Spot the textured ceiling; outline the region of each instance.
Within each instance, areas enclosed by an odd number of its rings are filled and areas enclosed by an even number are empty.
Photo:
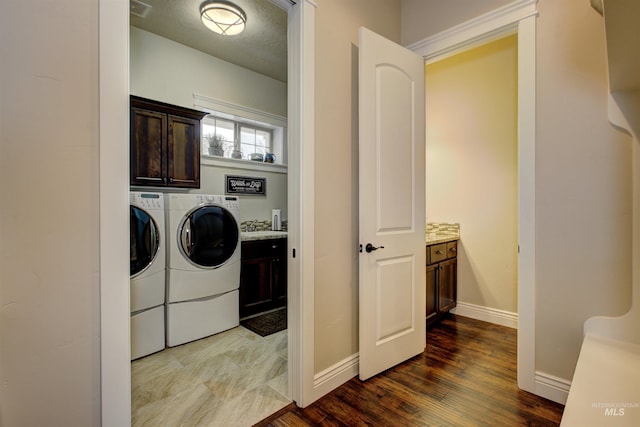
[[[202,0],[140,0],[152,7],[144,18],[130,14],[130,25],[175,41],[237,65],[284,82],[287,82],[287,12],[267,0],[234,0],[234,2],[246,12],[247,24],[244,32],[235,36],[224,36],[213,33],[200,22],[199,9]]]

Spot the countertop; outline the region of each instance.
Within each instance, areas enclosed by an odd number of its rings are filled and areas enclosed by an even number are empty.
[[[282,238],[286,238],[288,234],[286,231],[275,231],[268,230],[264,231],[259,231],[241,232],[241,241],[264,240]],[[427,245],[450,242],[459,240],[459,234],[451,233],[425,233],[425,241]]]
[[[459,234],[453,233],[430,233],[425,233],[425,239],[426,245],[431,245],[435,244],[451,242],[459,240],[460,237]]]
[[[264,231],[251,231],[241,232],[241,241],[245,241],[264,240],[282,238],[286,238],[288,233],[285,231],[276,231],[266,230]]]

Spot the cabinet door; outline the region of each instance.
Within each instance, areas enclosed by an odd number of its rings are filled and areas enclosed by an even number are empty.
[[[271,309],[273,305],[273,292],[271,279],[272,275],[273,258],[269,257],[265,258],[247,259],[242,261],[242,268],[240,288],[240,318]]]
[[[437,314],[437,282],[438,274],[437,270],[438,266],[436,265],[426,266],[426,318],[427,322],[434,320]]]
[[[167,156],[167,174],[170,187],[200,188],[200,122],[196,120],[172,115],[168,115],[168,133]]]
[[[166,158],[165,147],[167,139],[167,115],[139,108],[131,108],[131,117],[130,156],[130,184],[135,185],[143,185],[166,186]]]
[[[275,257],[273,260],[273,269],[272,271],[274,308],[286,306],[287,296],[287,242],[285,239],[275,240],[274,245],[278,245],[275,249]]]
[[[452,259],[447,261],[446,261],[439,264],[438,297],[438,311],[443,312],[448,311],[455,307],[456,301],[457,259]]]

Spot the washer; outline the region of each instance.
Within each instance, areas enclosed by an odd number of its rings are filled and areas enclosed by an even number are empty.
[[[131,320],[131,360],[136,359],[161,350],[165,349],[165,316],[166,254],[164,234],[165,230],[165,214],[163,194],[146,192],[130,192],[130,298]]]
[[[171,347],[215,334],[239,325],[240,240],[239,201],[236,196],[207,195],[199,194],[166,194],[165,201],[168,240],[167,261],[167,309],[166,313],[167,329],[167,345]]]

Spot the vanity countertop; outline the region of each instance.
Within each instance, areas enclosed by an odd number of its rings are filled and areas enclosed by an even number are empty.
[[[247,231],[241,232],[241,241],[263,240],[283,238],[286,238],[288,233],[285,231],[277,231],[266,230],[262,231]]]
[[[455,241],[459,240],[460,237],[459,234],[449,233],[425,233],[425,239],[426,245],[430,245]]]
[[[442,223],[428,222],[426,225],[425,241],[426,245],[430,245],[451,242],[456,241],[460,239],[460,223]]]

